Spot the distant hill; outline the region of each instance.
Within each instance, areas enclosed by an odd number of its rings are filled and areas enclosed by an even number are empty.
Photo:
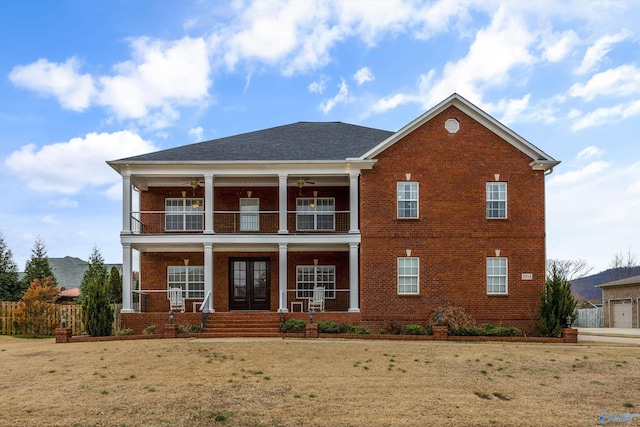
[[[78,258],[69,256],[61,258],[48,258],[48,260],[51,270],[55,277],[59,287],[63,287],[67,289],[79,288],[84,274],[88,267],[88,262]],[[105,264],[108,273],[114,265],[117,268],[122,275],[122,264]],[[22,271],[19,275],[20,280],[25,275]]]
[[[629,269],[631,270],[629,271],[625,268],[609,269],[593,275],[573,280],[571,283],[573,292],[575,296],[581,299],[587,300],[595,304],[600,304],[602,296],[601,289],[594,286],[623,278],[636,275],[640,275],[640,266]]]

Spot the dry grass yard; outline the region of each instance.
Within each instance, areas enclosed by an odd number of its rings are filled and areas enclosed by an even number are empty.
[[[503,343],[410,342],[338,340],[210,340],[184,339],[55,344],[53,339],[35,340],[0,336],[0,424],[5,426],[388,426],[462,425],[467,426],[576,426],[599,425],[598,415],[605,411],[612,414],[640,412],[640,348],[621,345],[564,345]],[[640,417],[628,423],[613,422],[609,425],[640,425]]]

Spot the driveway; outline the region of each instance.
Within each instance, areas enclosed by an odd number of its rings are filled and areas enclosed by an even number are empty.
[[[588,328],[578,327],[578,342],[599,342],[620,343],[640,345],[640,328]]]

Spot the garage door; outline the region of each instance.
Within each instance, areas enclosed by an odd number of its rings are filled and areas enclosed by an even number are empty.
[[[632,305],[631,300],[617,300],[612,302],[612,309],[613,327],[618,328],[632,328]]]

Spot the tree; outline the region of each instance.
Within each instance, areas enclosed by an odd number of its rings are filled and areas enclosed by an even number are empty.
[[[636,256],[631,254],[630,249],[627,254],[627,258],[621,253],[617,253],[611,261],[608,267],[611,269],[610,276],[610,280],[613,281],[623,279],[629,277],[633,275],[634,268],[639,266]]]
[[[38,237],[33,247],[31,257],[27,262],[25,269],[25,274],[22,280],[23,289],[28,288],[34,279],[44,280],[44,278],[49,277],[52,282],[57,286],[57,281],[50,267],[44,243],[42,239]]]
[[[122,303],[122,278],[117,267],[113,266],[109,273],[108,285],[110,298],[111,303],[117,304]]]
[[[89,284],[93,281],[97,281],[103,284],[105,283],[108,275],[107,269],[104,263],[104,260],[97,247],[94,246],[88,261],[88,267],[85,271],[80,286],[80,295],[77,299],[77,302],[82,305],[86,296]]]
[[[557,337],[561,335],[561,331],[566,322],[567,316],[571,316],[572,322],[575,318],[575,314],[576,302],[572,294],[570,281],[567,276],[568,270],[563,269],[563,264],[551,263],[548,267],[548,276],[545,285],[545,290],[540,295],[540,302],[539,315],[535,325],[536,332],[542,336]]]
[[[87,284],[86,293],[83,299],[82,308],[85,321],[85,330],[91,337],[106,336],[111,335],[113,319],[114,319],[113,310],[110,301],[110,296],[108,292],[108,285],[104,278],[97,276],[92,276]]]
[[[55,328],[54,322],[51,321],[55,314],[55,307],[53,303],[59,298],[59,292],[56,284],[50,276],[43,279],[34,279],[18,304],[18,308],[13,310],[14,320],[19,330],[23,333],[36,337],[40,335],[50,335]]]
[[[569,281],[571,281],[586,276],[592,269],[585,260],[580,259],[576,260],[567,260],[551,259],[547,261],[547,278],[553,277],[555,274],[559,275]]]
[[[19,301],[23,293],[23,289],[18,277],[17,265],[13,259],[12,251],[6,246],[3,235],[0,232],[0,301]]]

